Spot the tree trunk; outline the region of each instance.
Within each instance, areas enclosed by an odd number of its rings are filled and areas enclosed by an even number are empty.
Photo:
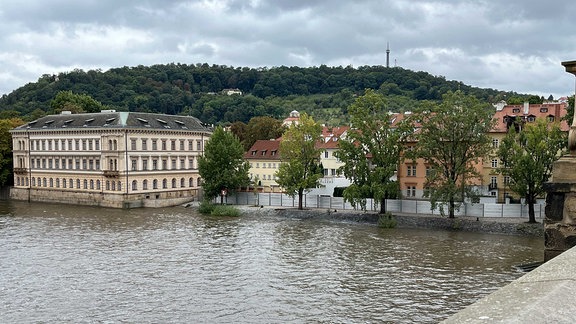
[[[298,194],[299,199],[298,206],[298,210],[303,210],[303,190],[299,189]]]
[[[223,205],[224,203],[224,195],[221,194],[220,196],[221,200],[220,204]]]
[[[380,212],[378,213],[382,214],[386,213],[386,198],[382,198],[380,202]]]
[[[531,197],[529,197],[528,199],[527,197],[528,209],[528,214],[529,218],[528,223],[537,223],[535,219],[535,208],[534,210],[535,199]]]
[[[455,202],[453,197],[452,196],[449,200],[449,218],[455,218]]]

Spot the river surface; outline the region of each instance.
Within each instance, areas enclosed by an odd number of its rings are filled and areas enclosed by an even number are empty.
[[[237,218],[218,218],[199,215],[194,210],[181,207],[125,210],[7,201],[0,201],[0,323],[382,323],[436,323],[522,275],[512,265],[542,260],[543,240],[535,238],[428,230],[383,229],[367,224],[288,219],[275,216],[247,215]]]

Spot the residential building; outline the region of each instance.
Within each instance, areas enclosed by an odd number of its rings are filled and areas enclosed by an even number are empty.
[[[281,192],[279,185],[276,182],[276,173],[278,170],[281,162],[280,158],[279,149],[280,140],[257,140],[245,154],[244,157],[250,164],[249,176],[252,181],[255,188],[262,192]]]
[[[200,190],[201,180],[197,169],[198,157],[202,155],[205,143],[212,133],[212,128],[193,117],[106,110],[99,113],[72,114],[68,111],[58,115],[46,116],[11,130],[13,140],[14,184],[10,196],[15,199],[124,208],[129,207],[156,207],[174,205],[197,199],[201,194]]]
[[[496,110],[494,116],[496,124],[489,134],[492,139],[492,151],[488,157],[483,161],[483,194],[486,196],[495,197],[497,202],[504,203],[507,197],[511,197],[512,193],[507,189],[507,185],[510,179],[498,173],[498,169],[503,167],[502,163],[497,154],[497,150],[511,127],[521,127],[526,124],[534,122],[538,119],[545,119],[551,122],[560,122],[560,126],[563,131],[569,132],[569,126],[567,122],[563,120],[567,113],[566,109],[568,105],[566,101],[552,102],[546,102],[542,104],[533,104],[525,103],[521,105],[508,105],[502,101],[495,105]]]

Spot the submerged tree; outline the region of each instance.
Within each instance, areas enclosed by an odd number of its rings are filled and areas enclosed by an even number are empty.
[[[206,144],[203,156],[199,157],[198,163],[199,173],[202,178],[202,187],[207,201],[221,195],[221,204],[223,200],[222,190],[226,190],[230,194],[240,187],[249,185],[249,164],[243,159],[244,151],[240,142],[232,133],[224,131],[223,127],[217,127],[212,135]]]
[[[345,139],[339,141],[339,149],[334,155],[345,164],[340,168],[345,177],[351,180],[352,184],[344,190],[344,198],[355,206],[360,205],[361,209],[366,210],[366,198],[372,198],[380,204],[380,213],[386,213],[385,198],[395,197],[399,190],[397,181],[393,179],[401,158],[400,154],[402,147],[402,142],[407,132],[404,124],[395,122],[396,115],[388,113],[385,97],[372,90],[366,90],[365,94],[357,99],[348,109],[351,122],[351,128]]]
[[[298,209],[303,209],[303,203],[302,201],[304,192],[319,185],[319,180],[323,175],[323,171],[319,164],[321,149],[317,149],[317,145],[321,140],[322,127],[305,113],[300,116],[299,123],[291,126],[284,132],[280,146],[280,155],[281,163],[276,174],[277,178],[277,182],[287,194],[293,197],[298,195]]]
[[[538,196],[544,194],[543,184],[548,181],[552,173],[553,163],[560,158],[562,152],[566,147],[566,134],[561,129],[559,123],[550,123],[543,119],[539,119],[534,123],[529,123],[518,132],[512,126],[499,147],[498,154],[504,165],[499,171],[502,175],[510,177],[509,188],[525,199],[529,212],[529,223],[536,223],[534,205]]]
[[[471,95],[466,95],[461,91],[445,93],[442,103],[423,107],[414,114],[414,121],[421,124],[420,131],[416,134],[417,144],[413,153],[415,157],[424,159],[429,169],[426,179],[425,188],[425,196],[429,197],[433,208],[440,207],[443,212],[443,206],[447,205],[449,218],[454,218],[456,210],[466,197],[474,197],[473,186],[481,181],[481,176],[477,170],[480,160],[489,152],[491,140],[488,133],[493,127],[493,113],[489,104],[481,102]]]

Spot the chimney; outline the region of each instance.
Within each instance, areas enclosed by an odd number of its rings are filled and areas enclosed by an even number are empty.
[[[529,102],[524,102],[524,113],[526,116],[529,112]]]

